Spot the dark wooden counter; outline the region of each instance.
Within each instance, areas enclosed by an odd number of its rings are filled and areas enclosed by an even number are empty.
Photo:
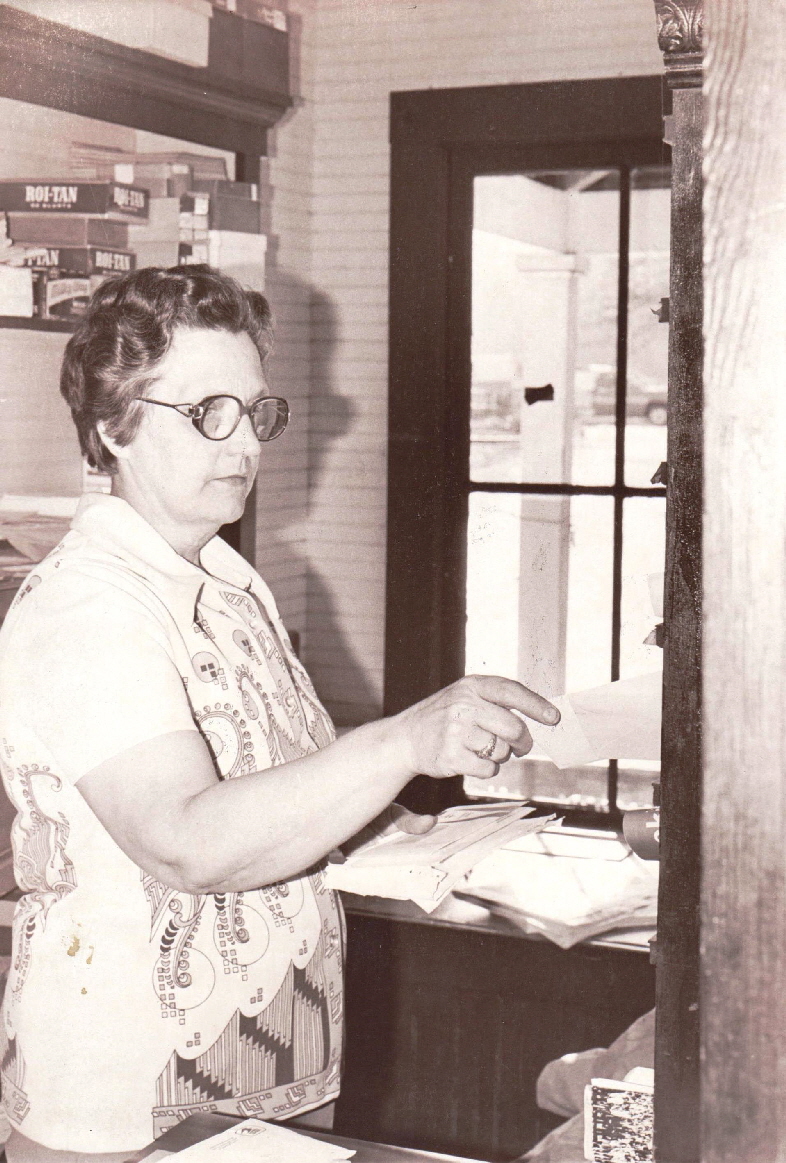
[[[526,937],[511,925],[466,902],[448,902],[429,918],[410,904],[347,896],[348,958],[346,981],[347,1040],[344,1081],[337,1109],[336,1133],[361,1139],[491,1160],[509,1160],[528,1149],[559,1120],[538,1110],[534,1100],[536,1075],[549,1060],[568,1052],[607,1045],[655,1002],[654,970],[646,953],[646,933],[634,939],[623,935],[564,950],[542,939]]]

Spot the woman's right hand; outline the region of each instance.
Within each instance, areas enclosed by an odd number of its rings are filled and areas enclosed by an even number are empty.
[[[545,699],[514,680],[502,677],[477,675],[463,678],[402,712],[395,719],[408,751],[408,763],[412,772],[438,778],[465,775],[490,779],[512,753],[521,756],[532,748],[532,738],[520,714],[547,725],[557,725],[560,711]]]

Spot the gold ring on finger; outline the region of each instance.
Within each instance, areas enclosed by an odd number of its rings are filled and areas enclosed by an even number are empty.
[[[475,752],[478,758],[486,760],[486,759],[490,759],[497,745],[497,736],[492,733],[489,742],[480,749]]]

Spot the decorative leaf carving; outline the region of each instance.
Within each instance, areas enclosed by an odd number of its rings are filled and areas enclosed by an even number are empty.
[[[658,40],[661,51],[666,55],[683,54],[701,54],[703,50],[703,0],[654,0],[658,25]]]

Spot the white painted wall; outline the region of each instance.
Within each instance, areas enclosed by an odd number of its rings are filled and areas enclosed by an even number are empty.
[[[269,513],[260,520],[260,564],[265,570],[265,540],[269,540],[279,573],[270,580],[292,625],[304,631],[304,659],[323,697],[339,723],[354,723],[378,713],[381,704],[384,619],[387,370],[387,295],[389,199],[388,109],[390,91],[660,73],[662,66],[656,42],[652,0],[324,0],[291,0],[288,8],[300,30],[298,108],[272,136],[272,229],[269,291],[280,321],[275,383],[305,397],[308,378],[308,457],[299,458],[303,432],[298,420],[296,457],[290,461],[282,446],[280,484],[273,454],[263,480],[282,502],[272,530]]]

